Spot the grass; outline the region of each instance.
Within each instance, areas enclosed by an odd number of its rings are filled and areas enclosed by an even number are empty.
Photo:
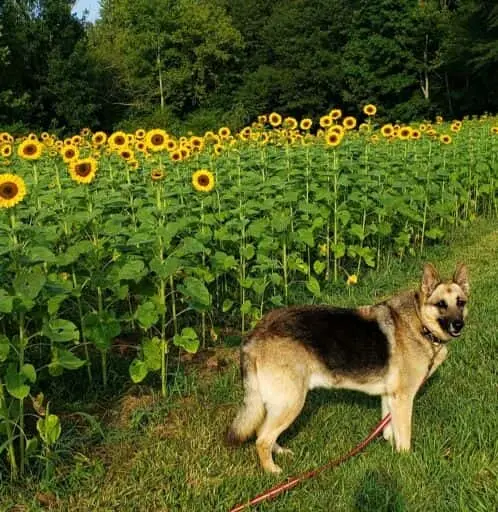
[[[72,440],[73,448],[54,477],[43,484],[32,482],[23,487],[4,485],[0,495],[0,510],[33,511],[42,510],[42,502],[47,500],[54,511],[222,511],[248,499],[286,478],[326,463],[344,453],[366,436],[380,416],[380,399],[353,392],[320,390],[310,393],[305,409],[291,429],[282,436],[281,443],[294,451],[294,457],[276,459],[285,471],[281,477],[265,475],[259,467],[253,442],[235,450],[224,447],[222,436],[241,400],[242,392],[234,349],[226,348],[207,360],[208,364],[192,367],[184,389],[190,390],[187,396],[177,393],[166,402],[149,393],[144,396],[123,397],[120,408],[115,407],[103,426],[104,438],[90,437],[87,431],[73,430],[73,434],[81,436],[79,444]],[[465,261],[470,267],[472,292],[469,321],[464,336],[452,344],[449,358],[419,394],[415,402],[413,452],[399,456],[382,440],[374,441],[363,454],[337,468],[326,472],[273,501],[259,506],[258,511],[297,511],[320,510],[349,511],[493,511],[498,501],[498,406],[496,353],[498,344],[496,325],[498,314],[497,268],[498,264],[498,225],[496,221],[478,221],[451,244],[431,249],[425,259],[433,261],[448,276],[457,261]],[[422,262],[415,260],[391,266],[389,272],[369,274],[351,293],[338,292],[323,301],[346,305],[375,302],[400,289],[417,285]]]

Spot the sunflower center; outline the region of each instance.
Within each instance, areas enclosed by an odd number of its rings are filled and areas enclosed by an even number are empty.
[[[81,163],[76,166],[75,170],[78,175],[78,176],[85,177],[89,175],[91,173],[92,169],[91,165],[88,163]]]
[[[163,144],[164,142],[164,137],[158,133],[151,138],[151,143],[156,146],[159,146]]]
[[[115,144],[118,145],[123,145],[125,144],[125,140],[124,137],[120,136],[117,136],[115,139]]]
[[[203,174],[198,177],[198,184],[201,186],[208,186],[210,182],[209,178],[210,177],[204,174]]]
[[[25,155],[32,155],[36,153],[36,146],[33,144],[29,144],[25,146],[23,151]]]
[[[18,193],[19,190],[16,184],[12,182],[7,182],[0,185],[0,198],[8,200],[14,198]]]

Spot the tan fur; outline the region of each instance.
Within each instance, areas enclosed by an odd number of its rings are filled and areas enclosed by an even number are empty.
[[[457,306],[457,300],[467,300],[469,292],[467,268],[462,265],[458,267],[452,281],[442,283],[435,268],[428,263],[424,268],[420,290],[401,293],[378,305],[359,307],[354,311],[364,319],[375,321],[387,339],[389,350],[388,364],[383,368],[353,374],[330,370],[315,352],[297,338],[280,336],[278,327],[291,319],[290,308],[284,308],[272,311],[265,316],[248,336],[242,350],[245,397],[244,401],[227,435],[231,441],[243,441],[256,434],[256,445],[261,464],[266,471],[279,472],[280,468],[274,463],[272,453],[287,452],[276,443],[279,435],[290,426],[302,410],[308,390],[316,387],[352,389],[381,396],[382,417],[391,412],[392,422],[384,429],[383,436],[392,443],[397,451],[410,450],[412,409],[414,398],[423,381],[431,375],[447,357],[447,345],[436,342],[425,334],[424,328],[441,341],[448,341],[452,335],[444,331],[437,320],[442,317],[441,308],[434,305],[444,300],[447,305],[443,316],[450,318],[465,318],[468,309]],[[334,324],[329,328],[333,336]]]

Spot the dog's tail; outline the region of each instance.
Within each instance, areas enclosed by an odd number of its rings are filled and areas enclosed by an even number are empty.
[[[241,370],[245,394],[244,401],[227,433],[226,438],[227,443],[233,445],[239,444],[245,441],[253,435],[264,420],[265,414],[265,407],[261,396],[257,373],[256,362],[253,355],[241,350]]]

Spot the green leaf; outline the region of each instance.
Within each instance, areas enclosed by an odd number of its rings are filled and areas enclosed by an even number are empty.
[[[195,331],[191,328],[183,328],[180,335],[175,335],[173,341],[174,345],[182,348],[189,353],[196,353],[199,347],[199,340]]]
[[[255,249],[253,245],[249,244],[241,248],[240,252],[243,257],[247,260],[249,260],[253,258],[255,254]]]
[[[118,274],[118,280],[132,280],[137,282],[144,276],[146,272],[145,265],[143,261],[139,259],[133,259],[123,264],[119,269]]]
[[[320,297],[321,293],[320,286],[318,281],[315,277],[311,276],[310,275],[309,279],[306,284],[307,289],[316,297]]]
[[[153,337],[155,338],[145,340],[142,345],[142,349],[145,363],[148,370],[152,371],[156,371],[160,369],[162,365],[163,353],[162,354],[161,340],[157,337]]]
[[[44,418],[38,419],[36,426],[41,438],[45,445],[50,446],[54,445],[59,438],[61,434],[61,427],[59,419],[56,415],[49,414]]]
[[[333,244],[331,245],[331,249],[334,254],[334,258],[337,259],[344,257],[346,253],[346,247],[344,243],[336,243],[338,244]]]
[[[7,358],[10,350],[10,344],[9,339],[6,335],[0,334],[0,362],[4,362]]]
[[[234,302],[233,301],[229,299],[225,299],[223,302],[222,307],[222,311],[225,313],[229,311],[232,307]]]
[[[58,294],[60,295],[55,295],[49,298],[47,302],[47,309],[49,314],[51,315],[55,315],[59,310],[60,306],[65,299],[69,297],[69,295],[67,294]]]
[[[150,262],[150,268],[153,272],[157,274],[160,279],[165,279],[172,275],[184,266],[184,261],[181,259],[174,256],[170,256],[162,261],[158,258],[153,258]]]
[[[313,269],[316,274],[319,275],[324,271],[326,267],[326,263],[319,260],[315,260],[313,264]]]
[[[74,355],[71,351],[64,349],[56,348],[54,351],[54,362],[59,365],[63,368],[69,370],[75,370],[80,368],[87,363],[83,360]]]
[[[41,268],[37,267],[27,269],[25,268],[20,270],[13,282],[13,287],[17,296],[22,300],[25,305],[34,306],[30,301],[34,301],[42,289],[46,282],[46,278]]]
[[[196,303],[202,306],[209,306],[211,303],[211,297],[206,287],[203,282],[198,279],[194,277],[187,277],[184,281],[182,285],[178,286],[179,291],[180,291],[186,296],[192,299],[194,303]]]
[[[299,229],[296,233],[296,237],[299,242],[305,243],[308,247],[312,247],[315,245],[313,232],[309,229]]]
[[[129,373],[131,378],[134,383],[138,383],[143,381],[147,375],[148,371],[147,366],[145,362],[139,359],[135,358],[131,363],[129,367]]]
[[[196,239],[191,237],[186,237],[183,242],[177,250],[176,252],[178,256],[183,256],[191,254],[196,254],[201,253],[207,251],[206,247],[200,242]]]
[[[28,253],[28,257],[32,263],[53,263],[56,261],[56,257],[52,251],[46,247],[42,246],[37,246],[31,248]]]
[[[0,313],[11,313],[13,309],[13,301],[14,297],[10,296],[4,289],[0,289]]]
[[[36,373],[35,367],[31,364],[24,364],[22,368],[21,367],[21,372],[26,378],[28,380],[32,383],[35,383],[37,378]]]
[[[151,301],[148,301],[143,304],[139,305],[135,313],[135,317],[138,321],[143,329],[148,329],[154,325],[158,321],[159,317],[159,313],[156,308],[155,304]]]
[[[121,330],[119,322],[111,312],[103,311],[100,315],[97,313],[89,313],[84,319],[84,332],[87,339],[91,341],[101,350],[107,350],[111,345],[113,339],[120,334]]]
[[[80,333],[76,325],[70,321],[62,319],[56,319],[50,321],[44,325],[43,330],[43,334],[47,337],[54,342],[60,342],[79,341],[80,337]]]
[[[26,457],[30,457],[34,455],[37,452],[39,443],[38,438],[34,437],[35,438],[27,439],[26,443],[25,452]]]
[[[22,400],[28,396],[30,391],[30,386],[25,384],[26,378],[24,374],[18,372],[15,363],[11,363],[8,367],[6,372],[5,379],[6,388],[10,395],[19,400]]]
[[[249,314],[250,310],[251,310],[252,304],[250,300],[245,300],[241,307],[240,308],[241,313],[245,314]]]

